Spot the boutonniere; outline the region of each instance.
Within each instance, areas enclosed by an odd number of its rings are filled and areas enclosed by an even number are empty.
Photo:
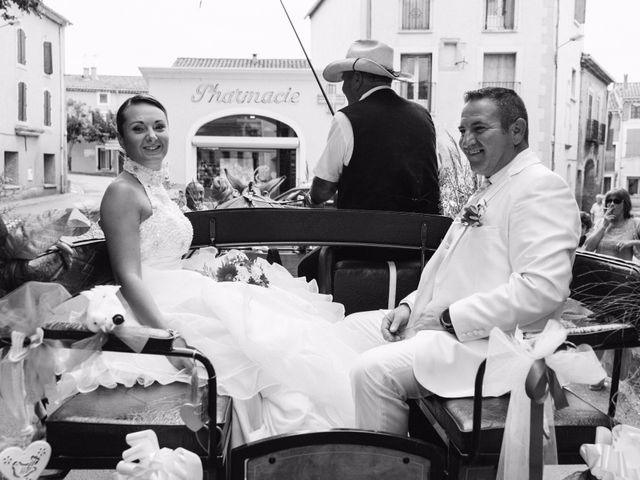
[[[469,205],[464,208],[460,215],[460,222],[465,226],[477,227],[482,225],[481,219],[486,209],[486,200],[484,199],[477,203]]]

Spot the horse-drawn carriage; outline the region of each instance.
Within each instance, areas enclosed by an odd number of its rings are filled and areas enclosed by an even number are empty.
[[[49,469],[112,469],[121,458],[127,433],[148,429],[155,430],[161,447],[182,447],[200,455],[208,478],[250,479],[321,478],[479,478],[497,464],[508,402],[505,397],[482,400],[482,366],[479,372],[475,398],[449,399],[432,396],[412,404],[411,438],[345,429],[273,437],[232,448],[233,400],[216,393],[215,357],[208,359],[190,347],[175,347],[172,332],[150,330],[143,354],[190,357],[204,364],[208,381],[201,385],[195,400],[185,384],[102,388],[72,397],[45,419],[46,438],[53,448]],[[422,267],[443,238],[451,220],[445,217],[424,214],[316,209],[252,209],[205,210],[186,214],[194,228],[193,249],[213,245],[219,249],[260,247],[321,246],[314,274],[321,292],[333,294],[334,300],[343,303],[347,312],[395,307],[406,294],[416,288]],[[596,327],[587,326],[569,332],[569,342],[589,344],[596,350],[612,349],[615,353],[608,411],[600,411],[574,391],[566,391],[570,407],[557,411],[555,421],[559,460],[567,464],[579,461],[578,449],[582,443],[593,443],[596,426],[613,426],[622,349],[639,345],[637,330],[623,308],[607,310],[608,318],[598,318],[594,321],[623,320],[614,326]],[[625,284],[640,279],[640,269],[632,264],[578,251],[575,262],[571,296],[589,305],[597,305],[603,298],[625,294]],[[104,241],[90,240],[75,244],[76,260],[70,270],[57,271],[53,279],[75,294],[94,285],[113,282]],[[378,248],[387,255],[390,248],[410,252],[399,260],[371,257],[355,260],[335,254],[341,247]],[[53,328],[45,330],[45,336],[62,340],[68,344],[90,336],[91,332],[75,329]],[[132,351],[113,334],[102,348],[106,350]],[[198,421],[186,428],[183,406],[191,403]]]

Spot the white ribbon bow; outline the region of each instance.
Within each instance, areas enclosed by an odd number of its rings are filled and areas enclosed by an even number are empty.
[[[580,454],[589,468],[593,476],[602,480],[640,480],[640,459],[637,455],[640,451],[640,429],[627,425],[616,425],[611,431],[604,427],[597,427],[595,444],[583,444],[580,449]]]
[[[498,471],[497,480],[524,478],[529,478],[529,449],[531,401],[525,390],[526,379],[532,366],[536,360],[544,359],[548,368],[554,371],[560,385],[571,383],[594,384],[607,376],[590,346],[585,345],[556,352],[557,348],[566,340],[567,332],[558,321],[550,320],[543,331],[533,338],[526,339],[518,328],[514,334],[509,336],[496,327],[492,330],[489,339],[486,374],[484,380],[487,390],[497,389],[511,392]],[[553,426],[553,411],[551,407],[551,396],[545,394],[544,433],[547,438],[544,453],[545,463],[557,463],[557,456]]]

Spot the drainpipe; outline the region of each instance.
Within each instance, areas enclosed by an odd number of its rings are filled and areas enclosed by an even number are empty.
[[[372,31],[372,0],[365,0],[365,15],[366,23],[365,30],[366,28],[365,34],[365,38],[367,39],[371,39]]]
[[[66,193],[67,187],[67,147],[66,116],[66,93],[64,81],[64,59],[63,36],[63,30],[64,26],[60,25],[58,27],[58,34],[59,68],[58,66],[60,88],[59,90],[62,96],[60,103],[60,119],[59,123],[61,131],[61,139],[62,141],[59,148],[60,153],[59,157],[60,161],[60,176],[61,182],[60,193]]]

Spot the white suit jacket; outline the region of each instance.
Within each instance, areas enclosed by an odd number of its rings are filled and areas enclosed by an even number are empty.
[[[558,318],[568,294],[572,275],[572,265],[580,234],[579,211],[575,200],[564,180],[541,164],[536,155],[529,148],[519,154],[505,167],[491,177],[491,184],[479,198],[472,198],[471,203],[486,201],[486,209],[481,218],[481,226],[463,226],[457,218],[422,273],[418,289],[403,300],[412,310],[410,324],[430,309],[440,312],[448,307],[457,338],[443,332],[421,331],[415,338],[414,374],[425,387],[439,394],[433,384],[432,375],[473,376],[486,350],[486,339],[494,326],[512,332],[517,325],[524,330],[541,330],[549,318]],[[470,394],[466,387],[452,396]],[[463,360],[470,353],[470,365]],[[450,382],[442,378],[445,387]],[[453,369],[447,373],[446,364]]]

